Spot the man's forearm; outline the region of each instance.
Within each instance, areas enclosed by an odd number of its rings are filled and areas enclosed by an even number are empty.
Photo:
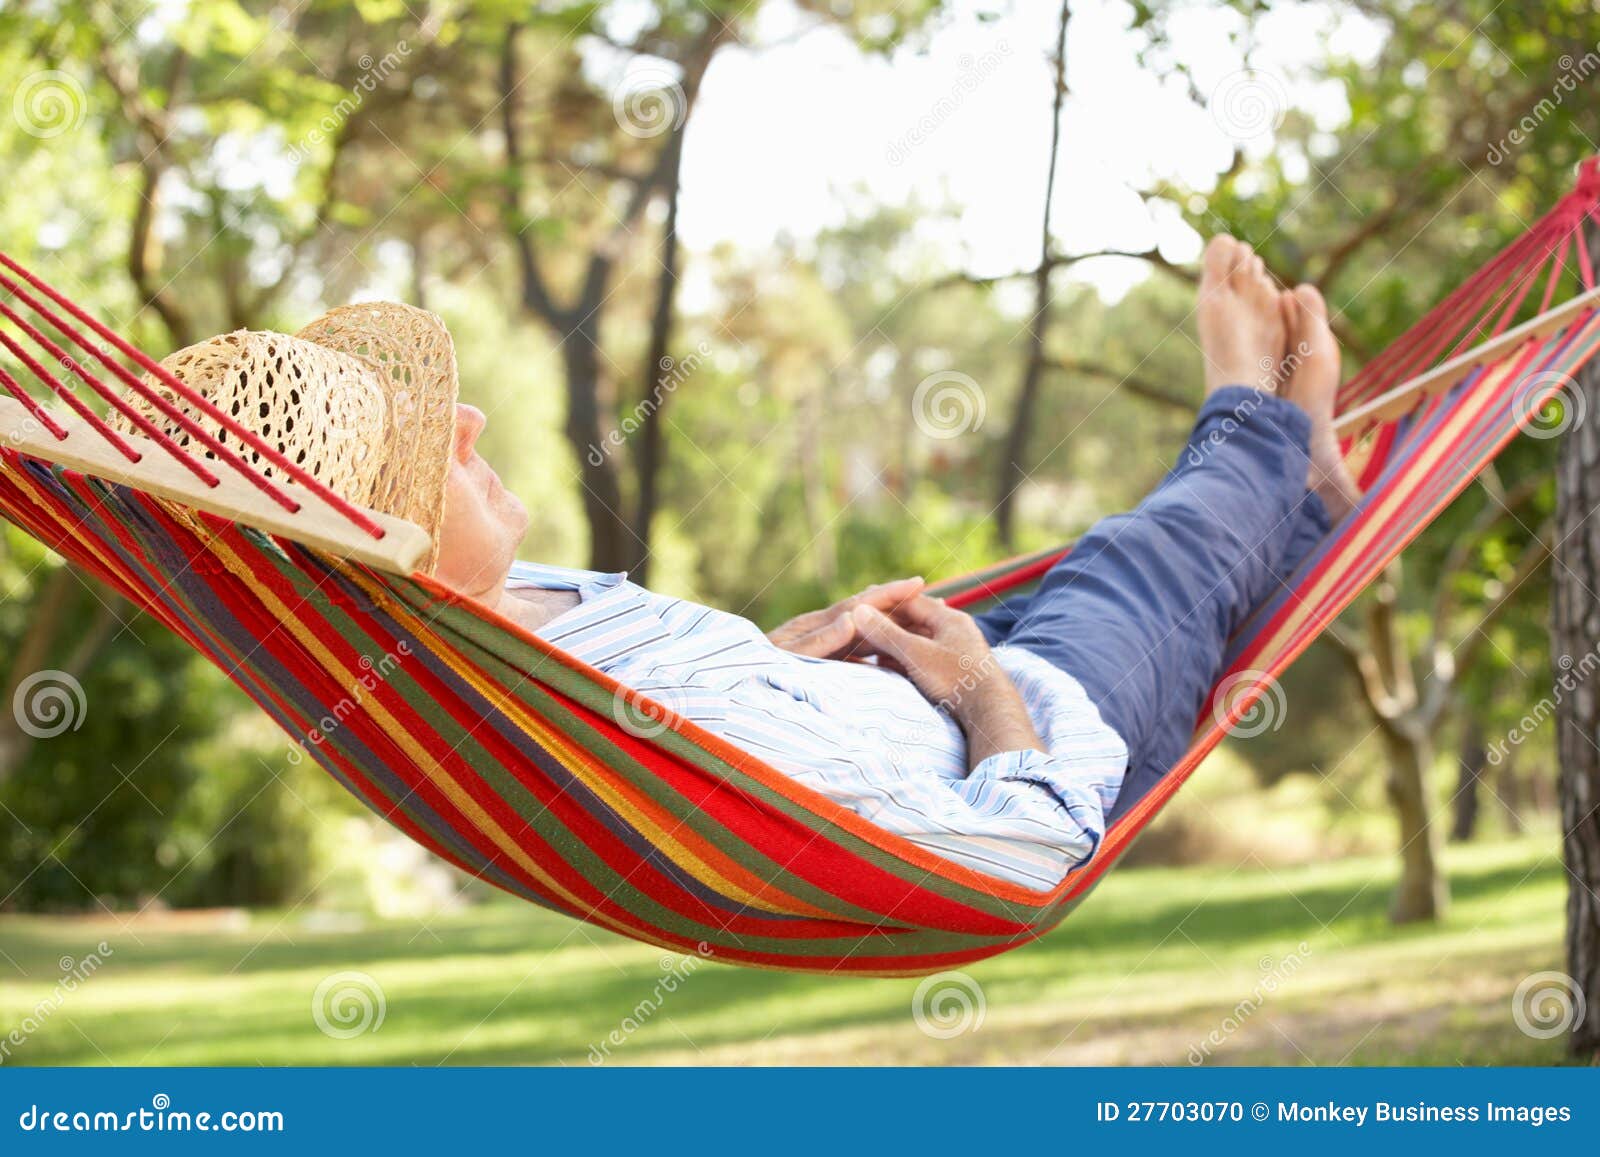
[[[969,772],[994,755],[1025,750],[1047,752],[1028,714],[1020,694],[1004,672],[995,668],[952,706],[952,712],[967,738],[967,759]]]

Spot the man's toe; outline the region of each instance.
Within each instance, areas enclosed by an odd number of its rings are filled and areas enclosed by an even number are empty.
[[[1235,264],[1239,244],[1231,235],[1221,234],[1212,238],[1207,244],[1204,256],[1204,268],[1206,276],[1213,281],[1220,281],[1226,278]]]

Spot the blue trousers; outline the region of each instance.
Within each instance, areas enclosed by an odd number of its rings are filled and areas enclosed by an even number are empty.
[[[1180,463],[1134,511],[1100,520],[1028,595],[1014,598],[977,618],[989,642],[1026,648],[1076,678],[1129,748],[1129,767],[1112,818],[1133,806],[1182,756],[1221,669],[1230,638],[1249,615],[1270,597],[1331,527],[1321,499],[1306,489],[1310,418],[1294,404],[1243,386],[1218,389],[1203,403]]]

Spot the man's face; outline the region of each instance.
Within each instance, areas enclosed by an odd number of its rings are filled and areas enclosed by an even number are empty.
[[[457,404],[450,468],[446,482],[444,512],[438,535],[438,562],[434,574],[442,583],[462,593],[495,604],[529,520],[522,502],[503,486],[495,472],[477,452],[476,443],[487,422],[484,414],[473,406]]]

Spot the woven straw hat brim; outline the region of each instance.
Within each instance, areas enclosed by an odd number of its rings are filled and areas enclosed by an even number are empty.
[[[333,309],[292,336],[268,331],[236,331],[190,346],[164,359],[161,365],[229,415],[257,433],[287,458],[349,501],[410,521],[427,531],[435,543],[425,569],[433,570],[451,452],[458,381],[453,344],[444,323],[430,312],[397,303],[369,303]],[[130,394],[126,401],[159,430],[198,457],[216,457],[151,404]],[[210,419],[190,413],[211,436],[230,448],[235,440]],[[267,478],[279,473],[257,453],[246,456]],[[137,429],[130,420],[115,414],[113,426],[129,433]],[[153,382],[166,400],[187,412],[187,405]]]
[[[423,527],[435,543],[428,567],[431,571],[436,558],[452,446],[459,381],[453,341],[441,318],[429,311],[398,303],[366,303],[335,308],[297,332],[296,337],[359,361],[379,380],[388,403],[389,426],[381,471],[371,506]]]

